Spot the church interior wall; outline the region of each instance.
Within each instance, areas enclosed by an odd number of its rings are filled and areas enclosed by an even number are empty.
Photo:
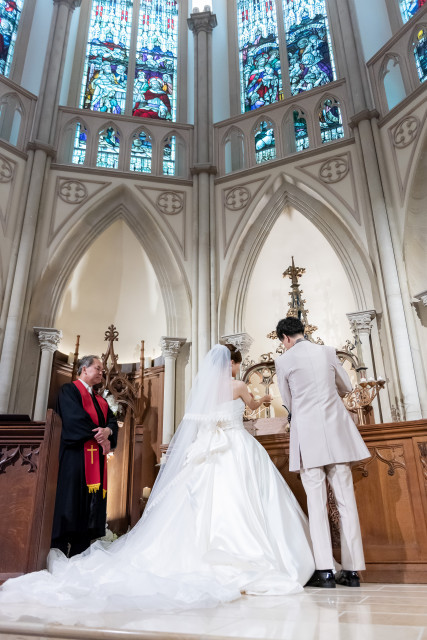
[[[379,161],[398,268],[406,316],[412,323],[412,350],[420,352],[425,371],[427,360],[425,307],[412,299],[425,289],[425,210],[418,203],[425,198],[423,180],[427,120],[423,86],[419,84],[409,40],[415,27],[408,24],[400,30],[394,0],[375,0],[375,12],[367,0],[350,1],[349,5],[358,22],[357,42],[361,43],[360,60],[350,62],[339,13],[329,9],[339,80],[245,115],[240,113],[239,70],[236,39],[229,34],[236,30],[235,1],[214,0],[212,7],[219,24],[213,31],[212,105],[213,109],[216,178],[211,177],[215,193],[211,204],[217,230],[214,259],[218,278],[217,305],[211,309],[212,338],[249,329],[258,281],[259,256],[265,256],[283,219],[292,219],[293,230],[272,262],[283,260],[282,270],[288,266],[293,239],[303,227],[323,236],[324,254],[321,273],[329,284],[338,275],[347,313],[374,308],[378,316],[372,330],[372,343],[378,375],[388,373],[390,405],[399,397],[399,375],[394,352],[377,239],[373,221],[371,198],[357,124],[352,121],[357,100],[350,78],[367,60],[374,106],[380,114],[376,153]],[[57,152],[47,169],[22,326],[20,368],[14,379],[15,409],[30,411],[35,388],[39,350],[32,326],[55,326],[72,335],[71,316],[66,310],[74,294],[81,266],[96,260],[98,241],[113,237],[115,228],[120,238],[134,233],[135,259],[150,288],[160,291],[157,316],[165,319],[160,331],[192,340],[198,301],[195,231],[198,175],[192,179],[194,103],[194,41],[186,26],[187,16],[197,4],[202,12],[207,1],[182,3],[180,40],[181,91],[176,124],[158,121],[137,123],[129,114],[111,119],[112,124],[121,128],[120,166],[116,171],[96,167],[97,134],[109,121],[107,114],[78,110],[90,2],[84,3],[72,15],[62,80],[56,142]],[[14,167],[12,180],[0,183],[2,234],[1,238],[0,295],[5,302],[9,268],[20,232],[20,201],[30,135],[27,129],[16,148],[1,142],[1,156]],[[43,0],[28,0],[21,31],[28,30],[28,41],[22,55],[19,85],[37,96],[40,91],[54,3]],[[135,127],[144,125],[154,141],[152,175],[132,174],[129,170],[129,151]],[[327,97],[338,97],[343,119],[344,139],[327,144],[321,141],[318,119],[320,106]],[[186,153],[184,175],[169,178],[162,175],[162,136],[172,132],[181,137]],[[84,166],[71,165],[67,155],[66,128],[78,121],[85,122],[89,131],[87,157]],[[256,164],[254,141],[256,126],[263,120],[271,121],[276,137],[276,160]],[[289,123],[295,107],[306,113],[310,148],[298,154],[289,147]],[[240,169],[227,173],[224,146],[230,132],[244,144]],[[320,336],[324,325],[330,330],[332,309],[313,302]],[[341,309],[335,335],[327,335],[326,340],[336,340],[351,329]],[[35,104],[35,95],[21,93],[27,110],[26,123]],[[178,360],[189,382],[188,352]],[[79,294],[82,308],[87,304],[89,293],[83,289]],[[147,335],[156,329],[156,320],[147,319]],[[116,296],[116,315],[126,304]],[[7,304],[3,305],[0,329],[4,327]],[[424,23],[427,9],[422,8],[418,23]],[[259,326],[255,346],[263,344]],[[176,405],[184,406],[182,391]],[[337,7],[338,0],[330,0],[330,7]],[[341,271],[332,265],[338,259]]]

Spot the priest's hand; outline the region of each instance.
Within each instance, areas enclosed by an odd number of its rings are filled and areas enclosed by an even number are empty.
[[[104,456],[108,454],[111,450],[111,444],[109,440],[107,440],[106,443],[105,442],[103,446],[102,444],[102,451]]]
[[[98,444],[103,447],[108,441],[108,439],[111,433],[111,429],[109,427],[101,428],[103,427],[98,427],[95,429],[93,429],[95,439]]]

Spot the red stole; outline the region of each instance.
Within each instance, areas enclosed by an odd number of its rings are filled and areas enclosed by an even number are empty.
[[[99,459],[100,451],[100,447],[94,438],[84,443],[85,478],[89,493],[98,491],[100,487],[100,463]],[[72,382],[80,392],[82,399],[83,408],[88,414],[92,421],[99,426],[99,422],[98,415],[96,410],[90,393],[84,384],[79,380]],[[108,403],[104,398],[97,396],[97,401],[104,416],[105,422],[107,421]],[[107,460],[105,455],[104,463],[103,482],[103,497],[105,498],[107,491]]]

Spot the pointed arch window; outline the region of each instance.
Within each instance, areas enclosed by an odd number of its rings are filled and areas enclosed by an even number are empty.
[[[293,121],[295,140],[295,147],[296,151],[301,151],[309,147],[309,141],[306,116],[304,112],[300,110],[293,110]]]
[[[419,9],[425,4],[427,0],[400,0],[399,3],[400,10],[403,22],[405,23],[412,18]]]
[[[125,113],[140,117],[171,120],[176,120],[178,42],[178,0],[92,0],[86,56],[79,107],[119,115]],[[137,29],[131,28],[134,21],[138,22]]]
[[[290,82],[292,95],[326,84],[336,79],[336,74],[325,0],[283,0],[283,4]]]
[[[11,64],[13,58],[15,45],[19,22],[24,4],[24,0],[0,0],[0,75],[9,76]]]
[[[242,112],[253,110],[259,107],[277,102],[282,92],[282,80],[280,63],[279,44],[275,0],[237,0],[239,60],[241,84],[241,108]]]
[[[319,114],[319,120],[322,143],[333,141],[344,137],[344,130],[343,128],[341,111],[339,103],[336,99],[331,97],[326,99],[321,106]]]
[[[176,136],[170,135],[165,139],[163,146],[163,175],[176,175],[176,153],[177,149],[176,140]]]
[[[237,12],[241,105],[242,113],[281,100],[285,96],[297,94],[328,83],[337,79],[327,11],[325,0],[236,0]],[[283,46],[287,52],[287,61],[280,59],[280,41],[277,16],[283,12],[285,39]],[[288,63],[289,81],[282,79],[282,65]]]
[[[73,164],[84,164],[86,153],[88,132],[86,127],[79,122],[75,126],[74,146],[73,150],[72,161]]]
[[[254,140],[255,146],[256,164],[267,161],[276,159],[276,149],[274,128],[272,122],[268,120],[264,120],[259,123],[255,133]]]
[[[145,173],[151,173],[152,159],[152,140],[150,135],[143,130],[133,135],[132,142],[130,164],[130,170]]]
[[[135,79],[134,83],[132,112],[135,116],[159,119],[176,120],[176,93],[177,71],[178,37],[178,4],[176,0],[141,0],[136,52]]]
[[[413,48],[415,60],[416,65],[419,78],[422,83],[427,79],[427,29],[424,27],[418,30],[415,36],[413,44]]]
[[[98,149],[96,166],[105,168],[114,169],[118,168],[120,141],[120,136],[118,132],[112,124],[110,124],[100,131],[98,141]]]

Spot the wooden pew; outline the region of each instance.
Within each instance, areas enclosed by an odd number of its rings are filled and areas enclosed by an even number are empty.
[[[45,568],[47,555],[50,545],[56,489],[61,421],[58,415],[49,409],[45,422],[33,422],[29,420],[17,420],[13,417],[0,417],[0,581],[32,571]]]

